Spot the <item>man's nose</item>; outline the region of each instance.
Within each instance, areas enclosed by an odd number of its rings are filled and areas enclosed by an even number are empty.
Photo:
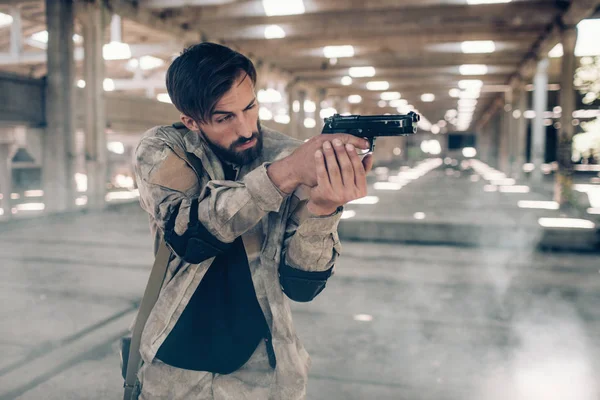
[[[242,137],[247,138],[251,138],[253,134],[254,128],[252,125],[251,118],[247,118],[245,115],[243,115],[238,119],[239,123],[237,130],[237,134]]]

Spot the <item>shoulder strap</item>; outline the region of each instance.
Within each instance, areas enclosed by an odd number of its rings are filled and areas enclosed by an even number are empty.
[[[170,251],[166,245],[163,238],[161,238],[154,264],[143,296],[133,329],[128,358],[126,377],[124,385],[124,400],[130,400],[135,384],[138,370],[141,363],[141,356],[139,351],[141,338],[142,333],[147,320],[158,298],[164,279],[169,261]]]

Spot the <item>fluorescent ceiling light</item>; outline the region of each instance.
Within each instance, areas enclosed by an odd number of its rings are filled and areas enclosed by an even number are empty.
[[[459,88],[465,90],[480,90],[484,83],[480,80],[470,79],[466,80],[460,80],[458,83]]]
[[[518,201],[518,207],[520,208],[537,209],[559,210],[559,205],[557,202],[551,201],[536,201],[520,200],[522,201]]]
[[[268,108],[264,107],[260,107],[259,110],[259,118],[262,120],[271,120],[273,119],[273,115],[271,111]]]
[[[404,99],[396,99],[389,101],[389,106],[392,107],[396,108],[399,107],[404,107],[408,105],[408,101]]]
[[[483,40],[481,41],[465,41],[461,43],[461,49],[463,53],[472,53],[470,54],[479,53],[491,53],[495,51],[495,45],[493,41],[489,40]]]
[[[361,102],[362,101],[362,97],[359,95],[350,95],[348,98],[348,102],[352,104],[357,104]]]
[[[380,94],[380,98],[383,100],[387,101],[396,100],[401,98],[401,94],[398,92],[384,92]]]
[[[389,82],[385,81],[371,81],[366,84],[367,89],[375,91],[380,90],[385,90],[389,89]]]
[[[460,65],[459,70],[461,75],[483,75],[487,74],[488,68],[486,65],[476,64],[467,64],[465,65]]]
[[[316,110],[316,103],[310,100],[305,100],[303,106],[305,112],[315,112]]]
[[[467,4],[473,5],[486,4],[508,3],[512,1],[513,0],[467,0]]]
[[[433,102],[435,99],[435,95],[431,93],[425,93],[421,95],[421,101],[424,102]]]
[[[85,88],[86,84],[85,80],[79,79],[77,82],[77,86],[80,88]]]
[[[600,47],[598,43],[598,38],[600,38],[600,19],[584,19],[577,24],[577,40],[575,50],[575,54],[577,57],[588,56],[593,56],[600,55]]]
[[[595,224],[591,221],[582,219],[568,218],[541,218],[537,221],[542,227],[559,228],[570,228],[591,229],[595,229]]]
[[[265,90],[262,89],[257,92],[257,98],[260,103],[277,103],[281,101],[282,97],[280,93],[276,90],[272,88],[269,88]]]
[[[345,86],[351,85],[352,83],[352,78],[349,76],[344,76],[341,80],[341,84]]]
[[[476,149],[472,147],[465,147],[464,149],[463,147],[462,153],[464,157],[469,158],[475,157],[477,153]]]
[[[277,25],[270,25],[266,27],[265,26],[264,35],[266,39],[271,39],[284,38],[286,35],[284,29]]]
[[[320,118],[324,119],[332,116],[335,114],[337,114],[337,110],[334,108],[332,107],[322,108],[319,114]]]
[[[342,45],[340,46],[325,46],[323,49],[324,56],[327,58],[333,58],[354,57],[354,50],[353,46],[349,45]]]
[[[304,122],[304,126],[307,128],[313,128],[316,126],[316,122],[315,119],[311,118],[305,118]]]
[[[109,78],[105,78],[103,82],[103,89],[106,91],[114,91],[115,89],[115,85],[113,80]]]
[[[168,103],[172,103],[172,102],[168,93],[159,93],[156,97],[159,102]]]
[[[0,28],[11,25],[13,21],[13,17],[10,15],[2,13],[0,13]]]
[[[104,45],[103,48],[103,58],[106,60],[122,60],[131,58],[131,51],[129,45],[125,43],[119,42],[111,42]]]
[[[284,15],[288,15],[305,14],[305,8],[302,0],[264,0],[262,1],[265,14],[268,16]]]
[[[374,67],[370,66],[366,66],[368,67],[353,67],[349,68],[349,75],[352,77],[371,77],[375,75],[375,71]]]
[[[277,115],[274,117],[274,121],[281,124],[289,124],[290,122],[290,116],[288,115]]]
[[[454,88],[449,90],[449,95],[454,98],[456,98],[460,96],[460,89],[456,88]]]
[[[139,66],[142,70],[149,70],[157,68],[163,65],[164,65],[164,61],[162,59],[155,57],[147,55],[140,57],[138,64]]]
[[[348,204],[366,204],[370,205],[377,204],[379,201],[379,197],[375,196],[366,196],[349,202]]]

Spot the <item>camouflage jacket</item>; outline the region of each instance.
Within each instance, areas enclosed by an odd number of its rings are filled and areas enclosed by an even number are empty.
[[[237,169],[236,181],[225,181],[221,162],[199,134],[188,130],[179,130],[169,126],[159,126],[145,133],[135,152],[134,164],[141,206],[149,215],[155,254],[168,220],[176,213],[174,231],[179,235],[185,234],[191,214],[196,215],[203,226],[219,241],[229,243],[242,236],[257,297],[272,334],[272,344],[277,360],[275,370],[259,361],[266,359],[264,343],[257,348],[254,355],[239,372],[243,376],[214,374],[168,368],[154,357],[175,324],[214,259],[210,258],[193,265],[173,252],[159,298],[145,325],[140,350],[144,363],[139,374],[143,398],[226,398],[295,399],[304,398],[310,358],[296,335],[288,298],[293,298],[283,285],[279,275],[280,265],[301,273],[322,275],[323,271],[332,270],[341,249],[336,229],[341,215],[341,207],[333,216],[319,217],[310,215],[306,208],[307,188],[301,186],[291,195],[286,195],[275,186],[267,175],[267,165],[288,155],[302,143],[263,126],[263,151],[261,157],[250,164]],[[185,153],[192,154],[200,163],[192,165]],[[315,294],[299,301],[308,301],[320,291],[322,287]],[[182,378],[183,371],[195,375]],[[191,213],[192,204],[198,208]]]

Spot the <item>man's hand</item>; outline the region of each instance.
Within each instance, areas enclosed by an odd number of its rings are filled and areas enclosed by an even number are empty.
[[[373,164],[372,154],[369,154],[361,161],[353,145],[344,143],[336,138],[333,142],[333,148],[329,141],[323,142],[323,150],[317,150],[314,154],[314,161],[317,179],[317,185],[311,189],[310,199],[306,206],[312,214],[322,216],[334,213],[338,207],[356,199],[366,196],[367,192],[366,176],[371,169]]]
[[[313,188],[317,183],[317,175],[314,155],[317,150],[321,150],[324,143],[338,139],[342,144],[350,144],[356,148],[363,149],[370,149],[369,142],[365,139],[347,134],[328,134],[314,136],[295,150],[292,154],[285,158],[277,161],[271,164],[268,169],[268,173],[273,183],[283,191],[290,194],[298,185],[303,184]]]

